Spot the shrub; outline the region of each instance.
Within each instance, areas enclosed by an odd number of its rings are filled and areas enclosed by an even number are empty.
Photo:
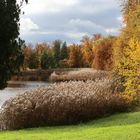
[[[65,82],[57,84],[53,84],[46,88],[41,88],[34,91],[29,91],[22,95],[20,95],[15,98],[9,100],[3,106],[3,110],[0,116],[0,125],[2,129],[19,129],[31,127],[36,127],[50,125],[72,124],[97,118],[109,114],[113,114],[111,113],[126,111],[127,107],[127,104],[122,96],[117,94],[112,94],[110,87],[110,81],[106,80],[92,82],[94,81],[81,82],[83,81],[75,82]]]

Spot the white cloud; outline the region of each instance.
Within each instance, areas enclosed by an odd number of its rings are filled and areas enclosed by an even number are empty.
[[[80,39],[84,36],[89,34],[85,32],[68,32],[70,33],[65,33],[66,36],[74,40],[79,40],[80,42]]]
[[[34,31],[39,29],[39,26],[33,22],[30,18],[21,18],[20,23],[20,29],[22,33],[26,34],[26,33]]]
[[[117,28],[109,28],[104,30],[109,34],[115,34],[119,33],[119,29]]]
[[[95,27],[98,28],[104,28],[102,26],[98,25],[95,23],[89,20],[73,19],[71,19],[69,23],[70,24],[76,27],[77,26],[83,27],[87,28],[87,27],[91,29],[91,30],[95,28]]]
[[[60,11],[61,11],[66,8],[74,5],[78,3],[79,0],[45,0],[41,1],[37,0],[30,0],[28,5],[27,5],[22,9],[27,12],[25,13],[28,14],[38,14],[46,12],[47,13],[56,13]]]
[[[80,32],[76,31],[78,32],[74,31],[65,32],[63,31],[36,31],[36,34],[45,35],[57,35],[55,34],[59,35],[63,35],[70,38],[76,40],[74,39],[79,39],[79,40],[84,36],[89,34],[86,32]]]

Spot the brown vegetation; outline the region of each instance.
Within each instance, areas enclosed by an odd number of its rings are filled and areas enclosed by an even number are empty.
[[[122,96],[118,94],[113,94],[110,85],[110,81],[103,79],[105,80],[98,80],[94,82],[93,81],[81,82],[83,81],[75,82],[66,82],[57,84],[53,84],[48,87],[43,89],[43,88],[32,91],[27,92],[23,95],[17,96],[17,97],[6,102],[1,113],[0,118],[0,123],[1,129],[18,129],[32,127],[36,127],[50,125],[71,124],[89,120],[99,117],[117,112],[126,111],[127,107],[127,104]]]
[[[76,70],[75,70],[63,73],[55,73],[57,72],[52,73],[50,77],[50,81],[54,82],[67,81],[81,81],[92,80],[101,79],[99,80],[106,78],[106,79],[108,78],[109,80],[109,72],[105,71],[100,71],[88,68],[86,68],[82,69],[84,68]]]

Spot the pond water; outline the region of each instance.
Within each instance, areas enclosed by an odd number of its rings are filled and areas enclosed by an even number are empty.
[[[22,94],[26,91],[27,91],[38,88],[43,87],[49,86],[48,85],[48,83],[46,82],[37,82],[39,81],[35,82],[30,82],[24,81],[26,82],[22,81],[23,82],[19,81],[18,82],[16,81],[11,81],[9,82],[8,83],[8,87],[3,90],[0,90],[0,107],[2,106],[4,102],[12,97],[15,97],[17,95]]]

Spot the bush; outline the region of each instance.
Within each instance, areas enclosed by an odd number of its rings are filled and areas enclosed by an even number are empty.
[[[89,120],[104,116],[105,115],[114,113],[119,112],[126,111],[127,107],[127,104],[122,96],[117,94],[112,94],[110,87],[110,81],[106,80],[101,81],[97,81],[93,82],[94,81],[81,82],[83,81],[75,82],[65,82],[57,84],[53,84],[46,88],[38,89],[34,91],[27,92],[23,95],[20,95],[6,102],[1,113],[0,118],[0,125],[2,129],[19,129],[31,127],[36,127],[50,125],[58,125],[71,124]]]

